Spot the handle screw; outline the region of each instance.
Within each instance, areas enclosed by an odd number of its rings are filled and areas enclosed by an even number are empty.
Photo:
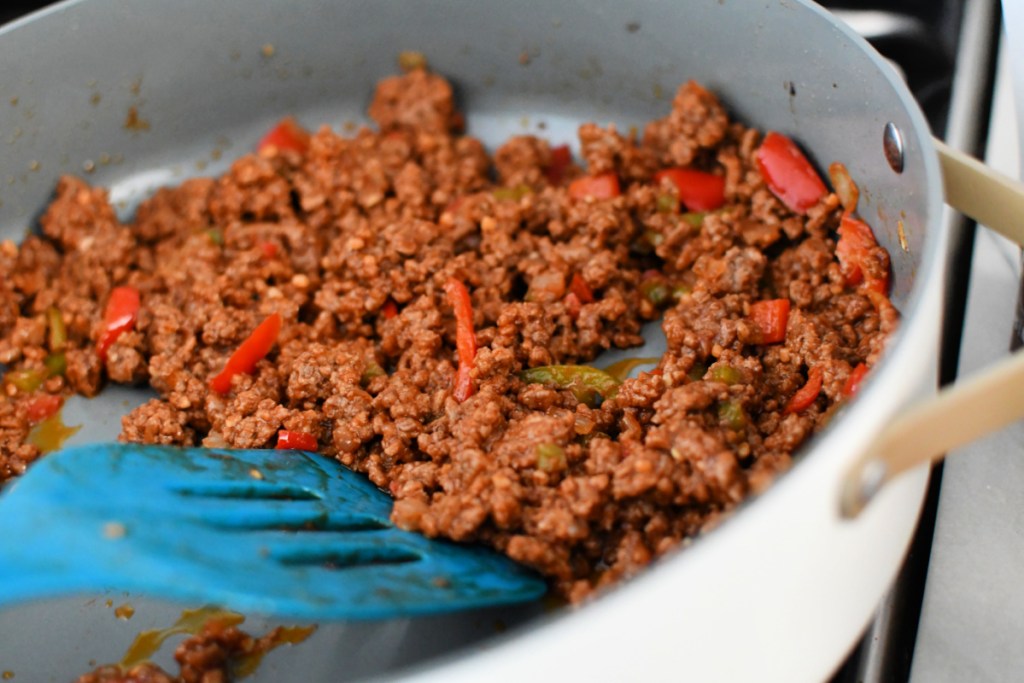
[[[883,146],[885,156],[890,166],[897,174],[901,174],[904,168],[904,144],[902,132],[894,123],[890,121],[885,126],[883,134]]]

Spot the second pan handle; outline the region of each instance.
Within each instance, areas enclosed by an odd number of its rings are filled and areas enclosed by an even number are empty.
[[[945,453],[1006,426],[1024,417],[1024,351],[1000,361],[981,372],[940,391],[936,396],[913,407],[892,419],[854,463],[843,482],[839,509],[844,517],[856,517],[883,485],[905,471],[923,463],[943,458]],[[946,203],[960,212],[1020,245],[1024,245],[1024,185],[995,171],[982,163],[935,140],[944,178]]]

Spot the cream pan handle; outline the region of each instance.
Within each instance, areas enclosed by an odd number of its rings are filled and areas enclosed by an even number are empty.
[[[903,472],[925,462],[941,459],[947,451],[957,448],[1024,417],[1024,353],[1018,353],[995,364],[983,371],[942,390],[933,398],[910,409],[890,422],[854,464],[843,483],[840,510],[844,517],[855,517],[883,485]],[[1020,245],[1024,245],[1024,185],[1003,175],[936,140],[943,173],[947,204]]]
[[[977,222],[990,228],[1019,245],[1024,246],[1024,185],[996,171],[970,156],[951,148],[943,142],[935,139],[935,145],[939,155],[944,181],[946,203]]]
[[[855,517],[883,485],[905,471],[925,462],[942,458],[946,452],[966,444],[1024,417],[1024,354],[1018,353],[991,366],[982,372],[939,392],[937,396],[910,409],[889,423],[860,458],[854,464],[844,481],[841,499],[841,513],[846,517]]]

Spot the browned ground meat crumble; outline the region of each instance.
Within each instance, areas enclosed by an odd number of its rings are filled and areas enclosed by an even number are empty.
[[[555,591],[573,601],[636,571],[684,539],[695,536],[789,465],[794,450],[828,419],[854,366],[874,363],[899,316],[886,300],[847,286],[834,253],[841,208],[831,192],[803,215],[791,212],[768,189],[753,159],[761,133],[730,120],[716,97],[693,82],[680,87],[667,117],[649,123],[638,138],[590,123],[578,129],[584,168],[572,165],[556,185],[547,180],[553,147],[533,135],[512,137],[490,157],[480,141],[462,134],[449,83],[437,75],[418,70],[381,81],[369,111],[377,126],[344,138],[325,127],[314,134],[307,152],[270,149],[238,159],[222,178],[195,179],[155,192],[128,225],[119,222],[104,190],[65,176],[41,221],[41,234],[0,245],[0,360],[10,368],[41,368],[46,356],[46,311],[57,306],[67,326],[66,372],[47,381],[42,392],[94,395],[108,382],[151,385],[160,395],[123,418],[122,440],[165,444],[272,448],[281,429],[313,434],[321,451],[364,473],[395,497],[394,522],[425,534],[487,543],[547,575]],[[669,348],[657,370],[626,381],[617,395],[592,408],[565,389],[523,382],[519,372],[538,365],[586,363],[606,349],[639,344],[642,324],[662,317]],[[675,190],[652,180],[658,168],[688,165],[724,176],[726,204],[695,226],[658,198]],[[0,405],[0,481],[19,475],[40,453],[26,442],[29,397],[7,383]],[[452,396],[456,367],[455,318],[443,285],[453,277],[470,290],[477,343],[472,396],[460,403]],[[251,375],[238,375],[226,396],[212,391],[208,383],[242,341],[272,312],[285,319],[277,344]],[[104,364],[95,353],[106,302],[113,287],[135,286],[143,301],[135,330],[116,339]],[[792,306],[784,343],[758,344],[748,315],[753,301],[787,297]],[[623,193],[611,199],[571,199],[566,187],[584,173],[616,173]],[[784,408],[813,367],[823,372],[822,392],[807,409],[787,415]],[[652,269],[682,294],[663,312],[640,286]],[[573,275],[581,276],[595,297],[573,310],[566,294]],[[538,448],[561,447],[564,458],[539,462]],[[741,422],[721,413],[723,404],[742,407]],[[739,372],[734,381],[715,381],[724,365]]]
[[[283,627],[278,627],[261,637],[255,637],[233,625],[217,619],[209,619],[200,631],[181,642],[174,651],[174,658],[179,670],[178,675],[172,676],[160,667],[150,662],[126,666],[116,664],[104,665],[77,678],[75,683],[227,683],[238,678],[239,670],[250,666],[266,653],[281,643],[277,640]]]

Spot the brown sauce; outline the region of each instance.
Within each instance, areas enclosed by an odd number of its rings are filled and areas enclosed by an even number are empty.
[[[129,603],[125,603],[114,609],[114,614],[116,618],[123,620],[129,620],[135,615],[135,608]]]
[[[634,369],[641,366],[657,364],[661,359],[656,357],[631,357],[616,362],[604,368],[604,372],[621,382],[626,380]]]
[[[162,646],[170,638],[176,635],[194,635],[200,632],[207,621],[216,618],[230,625],[238,625],[245,621],[245,616],[217,607],[206,606],[195,609],[184,610],[178,620],[171,627],[141,631],[126,652],[119,664],[123,671],[149,660]]]
[[[302,643],[314,633],[317,627],[313,625],[308,626],[287,626],[276,629],[267,645],[253,653],[240,659],[235,666],[235,674],[240,679],[254,674],[266,654],[282,645],[296,645]]]
[[[66,441],[81,429],[81,425],[70,426],[65,424],[61,410],[33,427],[25,441],[36,446],[44,453],[56,451],[63,447]]]
[[[179,619],[171,626],[161,629],[153,629],[140,632],[117,665],[122,671],[128,671],[133,667],[148,661],[157,653],[168,639],[177,635],[199,635],[211,621],[216,620],[225,626],[238,626],[246,620],[244,615],[213,606],[205,606],[200,608],[183,611]],[[257,670],[266,654],[282,645],[296,645],[302,643],[314,633],[317,627],[313,625],[307,626],[283,626],[275,628],[269,635],[259,639],[259,644],[255,651],[238,658],[234,663],[233,670],[236,677],[240,679],[253,674]],[[122,605],[118,610],[127,607],[131,605]],[[134,608],[128,616],[134,613]]]

